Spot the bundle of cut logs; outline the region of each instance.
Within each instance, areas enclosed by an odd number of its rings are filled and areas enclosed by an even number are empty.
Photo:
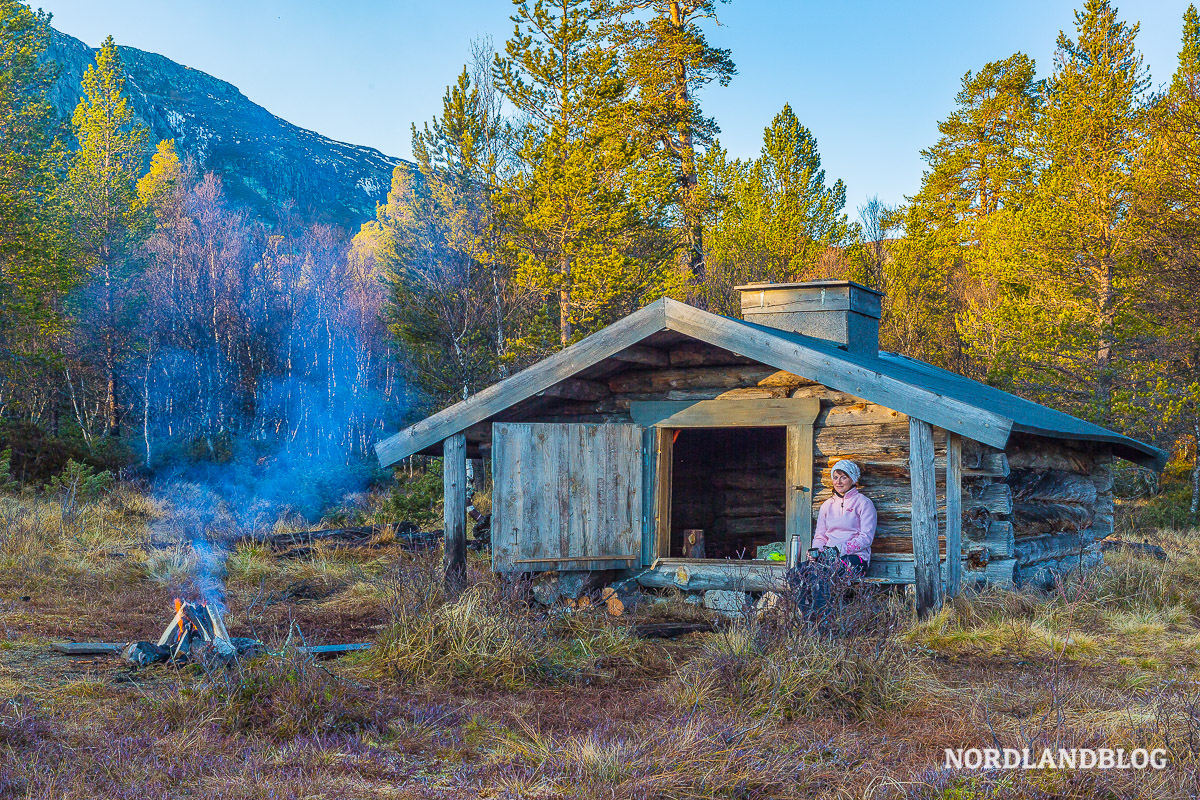
[[[156,643],[146,641],[132,642],[122,652],[122,658],[133,665],[142,666],[165,661],[178,662],[189,660],[205,663],[230,663],[239,656],[253,657],[264,651],[262,643],[254,639],[230,636],[224,624],[220,611],[212,604],[187,602],[176,599],[174,617]]]

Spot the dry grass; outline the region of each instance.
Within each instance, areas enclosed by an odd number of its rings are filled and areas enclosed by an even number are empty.
[[[0,495],[0,798],[602,797],[623,798],[974,798],[1186,798],[1200,793],[1200,547],[1191,531],[1148,535],[1172,554],[1165,563],[1130,553],[1111,554],[1106,569],[1047,593],[990,592],[956,601],[930,620],[913,625],[908,606],[870,610],[887,624],[829,634],[785,619],[742,619],[723,629],[666,643],[639,641],[601,612],[551,614],[530,604],[522,586],[504,584],[472,557],[467,593],[452,599],[443,594],[438,553],[405,554],[388,545],[360,552],[321,548],[298,560],[243,544],[227,560],[232,632],[257,634],[279,654],[226,671],[152,669],[133,674],[110,660],[74,660],[48,653],[47,640],[150,637],[161,626],[172,588],[187,574],[187,550],[158,542],[162,505],[125,486],[94,503],[66,508],[52,497]],[[1161,772],[975,772],[943,769],[943,747],[1163,746],[1173,767]],[[372,640],[381,647],[358,658],[316,663],[284,645],[291,630],[323,642]],[[633,619],[698,619],[708,614],[678,596],[638,607]],[[301,520],[262,522],[299,528]]]
[[[494,576],[474,572],[474,580],[458,598],[445,598],[438,571],[418,563],[403,569],[394,577],[390,625],[382,631],[377,645],[364,660],[365,669],[374,677],[430,686],[474,686],[515,689],[546,683],[575,682],[598,675],[601,669],[638,666],[642,647],[625,629],[610,622],[601,607],[578,613],[565,610],[546,611],[532,608],[515,587],[507,587]]]
[[[812,718],[831,714],[860,720],[904,708],[914,708],[938,694],[938,689],[919,659],[889,636],[865,640],[833,640],[796,627],[781,632],[753,621],[742,621],[708,637],[699,654],[680,668],[666,686],[671,703],[684,710],[714,708],[779,719]]]

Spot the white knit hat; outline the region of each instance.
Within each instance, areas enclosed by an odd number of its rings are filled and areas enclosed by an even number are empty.
[[[861,474],[860,469],[854,462],[847,460],[840,460],[831,467],[831,476],[833,471],[842,471],[851,479],[853,483],[857,483]]]

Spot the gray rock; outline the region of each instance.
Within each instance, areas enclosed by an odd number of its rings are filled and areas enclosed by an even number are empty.
[[[158,646],[157,644],[145,641],[140,641],[129,644],[121,651],[121,659],[134,666],[142,667],[167,661],[171,654],[170,649]]]
[[[559,587],[559,576],[557,572],[544,572],[536,575],[532,582],[532,593],[536,602],[548,606],[552,605],[560,598]]]
[[[748,595],[744,592],[724,590],[709,590],[704,593],[703,602],[704,607],[713,610],[724,613],[740,613],[744,611],[749,601]]]
[[[576,599],[584,595],[598,595],[600,591],[611,582],[615,571],[611,570],[568,570],[558,572],[558,589],[560,596]]]

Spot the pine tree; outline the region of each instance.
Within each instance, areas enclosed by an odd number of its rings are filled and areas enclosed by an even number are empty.
[[[148,132],[144,125],[136,123],[123,89],[124,79],[119,54],[111,36],[106,39],[82,80],[83,95],[73,114],[72,124],[78,143],[69,168],[68,187],[74,243],[89,285],[81,312],[85,342],[96,349],[101,368],[107,431],[114,436],[120,436],[122,406],[119,369],[130,348],[130,293],[133,288],[134,255],[136,243],[145,230],[145,217],[137,206],[135,186],[147,147]]]
[[[1034,63],[1021,53],[963,75],[955,112],[939,124],[940,139],[921,154],[928,166],[920,189],[903,210],[904,237],[893,246],[885,287],[887,308],[881,333],[890,348],[969,374],[980,371],[971,361],[991,363],[990,340],[980,312],[986,310],[994,293],[994,274],[983,245],[995,215],[1031,186],[1033,169],[1027,146],[1037,106]]]
[[[1146,338],[1151,344],[1131,377],[1142,379],[1118,395],[1121,410],[1137,435],[1155,439],[1160,446],[1181,452],[1192,460],[1190,516],[1194,522],[1200,514],[1200,374],[1200,334],[1195,321],[1200,318],[1200,15],[1193,4],[1185,11],[1179,62],[1167,92],[1158,102],[1151,117],[1151,135],[1140,173],[1140,194],[1137,216],[1142,229],[1142,255],[1151,266],[1148,291],[1139,293],[1139,309],[1155,323]]]
[[[715,0],[618,0],[609,6],[614,38],[621,50],[624,74],[632,92],[631,125],[654,158],[662,161],[672,180],[665,198],[671,209],[676,232],[674,244],[677,267],[694,294],[705,273],[704,208],[713,200],[702,191],[698,161],[701,152],[713,145],[719,129],[714,119],[703,114],[697,95],[703,87],[714,82],[726,87],[737,72],[729,50],[710,45],[701,27],[702,20],[716,20]]]
[[[404,346],[418,384],[438,403],[462,399],[494,380],[504,349],[504,285],[509,279],[500,251],[498,221],[492,203],[497,167],[497,143],[502,131],[493,106],[464,69],[455,85],[446,88],[441,116],[419,130],[413,125],[413,151],[419,169],[416,175],[403,166],[396,169],[387,203],[379,208],[377,225],[364,228],[355,241],[357,245],[377,247],[377,258],[388,273],[391,293],[388,315],[390,328]]]
[[[813,277],[834,249],[848,244],[855,230],[845,214],[846,188],[840,179],[828,187],[816,140],[787,104],[765,130],[761,155],[753,161],[721,164],[719,160],[709,161],[708,168],[723,176],[717,179],[729,201],[709,236],[712,273],[706,285],[709,306],[725,313],[733,312],[734,284],[755,281],[786,281]]]
[[[1103,422],[1113,421],[1113,388],[1118,384],[1122,361],[1140,323],[1130,302],[1146,272],[1137,261],[1135,247],[1139,229],[1133,212],[1138,190],[1137,168],[1145,139],[1147,74],[1135,43],[1138,26],[1122,23],[1108,0],[1088,0],[1085,9],[1076,13],[1077,39],[1059,33],[1054,73],[1046,80],[1030,149],[1037,171],[1035,183],[1017,206],[1001,214],[988,254],[1000,273],[999,298],[992,320],[1002,341],[999,348],[1007,377],[1021,387]]]
[[[63,253],[58,227],[61,207],[56,193],[66,160],[58,125],[47,97],[55,76],[52,65],[40,62],[50,37],[49,16],[15,0],[0,0],[0,382],[9,382],[10,389],[20,387],[15,398],[10,390],[5,403],[35,413],[34,408],[55,408],[53,401],[44,402],[57,378],[50,365],[66,326],[61,304],[75,277]]]
[[[647,227],[626,189],[636,154],[622,126],[626,90],[615,55],[603,46],[598,31],[599,18],[589,0],[535,0],[531,3],[517,1],[516,30],[495,65],[498,86],[525,122],[517,132],[519,169],[505,187],[504,204],[516,221],[513,244],[519,263],[518,278],[556,306],[558,345],[568,345],[578,334],[600,326],[633,309],[656,278],[656,263],[638,257]]]

